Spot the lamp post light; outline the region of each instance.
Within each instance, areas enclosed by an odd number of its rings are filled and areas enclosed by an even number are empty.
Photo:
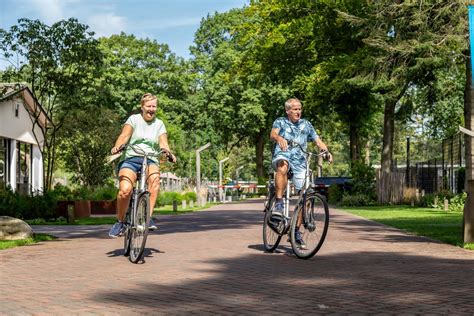
[[[225,158],[219,161],[219,198],[220,202],[223,202],[223,193],[222,184],[223,186],[222,179],[222,164],[230,158],[228,157]]]
[[[207,143],[201,147],[196,150],[196,178],[197,202],[198,206],[202,206],[204,204],[201,197],[200,193],[201,189],[201,183],[200,164],[200,152],[210,147],[211,143]]]
[[[236,183],[238,186],[239,180],[239,171],[244,168],[245,165],[243,165],[241,166],[236,169]]]

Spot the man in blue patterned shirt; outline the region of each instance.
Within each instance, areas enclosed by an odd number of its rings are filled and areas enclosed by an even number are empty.
[[[326,144],[324,144],[309,121],[301,118],[302,108],[301,102],[295,98],[291,98],[285,102],[285,110],[288,117],[280,117],[274,121],[270,135],[270,139],[276,143],[276,145],[272,159],[272,166],[276,172],[275,177],[276,202],[272,212],[273,215],[282,215],[284,208],[283,196],[288,180],[288,172],[291,170],[293,174],[293,183],[296,189],[300,190],[304,184],[306,167],[306,160],[305,155],[298,146],[289,146],[289,143],[298,143],[305,151],[307,146],[307,142],[313,142],[322,150],[328,151]],[[304,249],[304,244],[297,231],[297,242],[301,241],[300,246]],[[332,157],[329,153],[328,161],[332,163]]]

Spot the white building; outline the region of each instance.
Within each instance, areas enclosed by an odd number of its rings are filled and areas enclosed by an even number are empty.
[[[44,128],[50,121],[45,112],[28,87],[20,84],[8,84],[0,83],[0,185],[9,185],[13,190],[28,194],[43,190],[43,158],[40,149],[44,143],[43,133],[40,128]],[[37,116],[37,124],[34,123]]]

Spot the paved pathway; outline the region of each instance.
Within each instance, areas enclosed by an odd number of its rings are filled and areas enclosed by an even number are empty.
[[[330,230],[325,245],[312,260],[297,260],[286,241],[274,254],[263,253],[261,236],[262,200],[220,205],[209,210],[178,216],[160,216],[160,231],[149,236],[144,264],[132,264],[123,256],[122,239],[105,239],[108,226],[35,227],[36,231],[52,231],[63,238],[30,246],[0,251],[0,314],[79,315],[188,314],[264,314],[343,314],[474,315],[474,252],[422,238],[408,235],[400,231],[334,210],[332,214]]]

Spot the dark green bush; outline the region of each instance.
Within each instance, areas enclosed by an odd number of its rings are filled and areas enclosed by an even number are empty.
[[[331,204],[336,204],[340,202],[342,200],[344,191],[343,190],[341,186],[334,184],[329,187],[328,194],[328,202]]]
[[[358,195],[365,195],[371,200],[376,201],[376,184],[375,169],[372,167],[360,162],[354,162],[352,168],[351,167],[352,185],[351,194]]]
[[[48,192],[31,196],[27,195],[23,195],[13,191],[9,188],[0,189],[0,215],[5,216],[9,216],[22,219],[27,219],[42,218],[49,219],[55,217],[56,197],[53,192]]]
[[[91,200],[95,201],[108,200],[114,200],[116,197],[119,189],[112,185],[108,185],[92,187],[83,186],[73,190],[68,187],[64,186],[58,183],[51,192],[53,193],[57,200],[67,201],[80,200]]]
[[[462,203],[462,198],[463,194],[456,195],[456,196],[451,192],[448,190],[444,190],[436,193],[425,194],[420,200],[419,205],[423,207],[428,207],[442,209],[444,208],[444,199],[448,199],[449,203],[451,204],[454,198],[454,203],[458,203],[458,204]]]

